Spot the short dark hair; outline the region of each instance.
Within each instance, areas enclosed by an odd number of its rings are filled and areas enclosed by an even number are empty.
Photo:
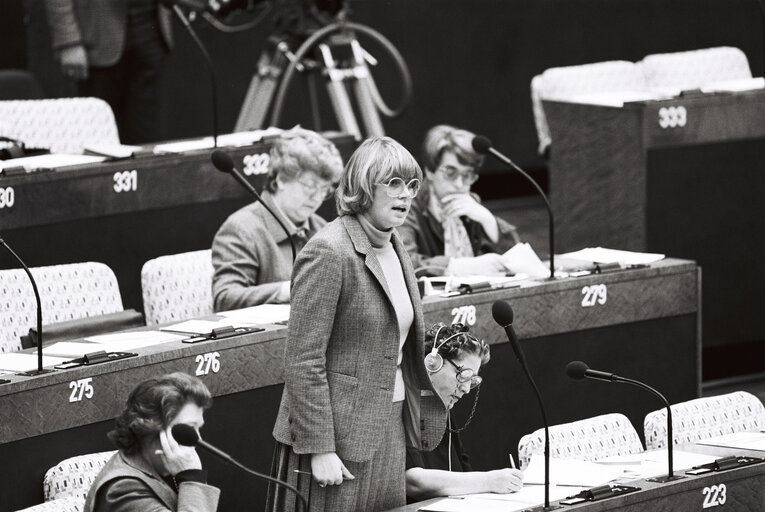
[[[490,361],[490,349],[488,344],[483,340],[476,337],[469,333],[469,327],[463,324],[459,323],[448,325],[442,323],[438,323],[431,326],[427,331],[425,335],[425,348],[428,353],[433,349],[434,345],[438,347],[438,352],[443,358],[450,359],[454,359],[466,354],[479,356],[482,366]],[[450,336],[452,338],[444,343]]]
[[[107,435],[118,448],[128,453],[138,451],[142,439],[156,435],[174,419],[182,407],[189,402],[206,409],[212,405],[212,398],[208,389],[200,379],[181,372],[176,372],[156,378],[152,378],[139,383],[128,397],[125,409],[115,421],[115,428]]]
[[[472,147],[472,141],[475,136],[472,132],[448,125],[436,125],[428,131],[423,141],[421,159],[424,168],[431,172],[435,172],[439,165],[444,153],[448,151],[453,152],[462,164],[471,166],[477,170],[483,164],[484,156],[476,152]]]

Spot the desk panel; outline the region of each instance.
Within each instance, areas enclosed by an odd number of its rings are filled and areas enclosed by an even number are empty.
[[[546,399],[552,422],[570,421],[602,412],[605,407],[624,412],[641,425],[644,414],[658,407],[651,395],[600,383],[571,383],[562,370],[570,359],[581,359],[597,367],[645,380],[665,392],[670,400],[677,401],[698,397],[699,376],[698,303],[698,268],[690,261],[668,260],[649,268],[570,280],[534,283],[524,288],[507,289],[447,299],[427,300],[424,306],[426,322],[451,321],[463,313],[475,332],[492,343],[492,360],[483,372],[485,378],[476,415],[464,439],[476,468],[503,466],[509,452],[515,452],[520,436],[542,426],[537,406],[501,329],[491,319],[490,307],[495,300],[507,300],[515,310],[515,326],[532,369]],[[286,327],[268,326],[267,331],[191,345],[175,342],[136,351],[140,356],[88,368],[79,368],[36,377],[13,376],[10,384],[0,386],[0,409],[15,420],[0,423],[0,459],[20,462],[0,465],[0,480],[19,490],[13,501],[0,506],[3,511],[33,504],[41,498],[41,481],[45,470],[70,455],[110,449],[105,437],[127,394],[136,383],[152,375],[178,370],[193,373],[205,369],[204,354],[216,355],[221,369],[201,375],[215,396],[215,406],[208,412],[204,437],[258,471],[268,472],[273,446],[270,430],[275,419],[282,387],[282,359]],[[265,500],[265,486],[251,485],[237,470],[210,461],[211,481],[223,487],[223,510],[242,510]],[[582,288],[596,283],[608,286],[608,301],[599,307],[581,307]],[[79,385],[91,384],[93,397],[69,402]],[[465,419],[471,405],[470,397],[458,406],[457,417]]]

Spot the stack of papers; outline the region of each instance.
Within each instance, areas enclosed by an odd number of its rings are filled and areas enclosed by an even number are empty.
[[[282,133],[282,129],[272,127],[267,129],[242,132],[237,132],[218,136],[218,147],[229,146],[239,147],[250,145],[260,141],[265,137]],[[154,146],[154,153],[181,153],[203,149],[213,149],[215,141],[212,136],[198,139],[165,143]]]
[[[707,439],[696,441],[696,444],[724,447],[739,449],[765,451],[765,432],[739,432],[719,436]]]
[[[633,265],[645,265],[659,261],[665,258],[665,254],[651,253],[645,253],[595,247],[596,248],[586,248],[581,250],[560,255],[559,258],[567,260],[575,260],[590,264],[595,263],[617,263],[622,266]]]
[[[0,160],[0,170],[17,167],[23,167],[28,173],[39,169],[55,169],[63,167],[81,165],[91,163],[101,162],[105,160],[104,156],[64,154],[45,154],[18,158],[8,160]]]
[[[227,318],[228,320],[242,323],[255,324],[271,324],[288,321],[290,313],[290,304],[263,304],[257,306],[217,313]]]
[[[0,356],[0,370],[11,372],[24,372],[38,369],[38,356],[26,353],[2,353]],[[43,355],[43,367],[51,367],[65,362],[69,358],[52,357]]]
[[[650,478],[668,474],[668,458],[667,449],[662,450],[653,450],[635,454],[610,457],[598,460],[594,463],[620,470],[622,474],[618,480],[625,481]],[[716,456],[705,455],[677,450],[673,450],[673,471],[678,472],[716,461]]]
[[[525,509],[544,503],[544,485],[528,485],[524,483],[524,487],[517,492],[505,494],[497,494],[487,493],[450,497],[418,509],[423,511],[444,512],[480,511],[485,512],[511,512]],[[550,485],[549,493],[550,501],[556,501],[577,494],[585,488]]]

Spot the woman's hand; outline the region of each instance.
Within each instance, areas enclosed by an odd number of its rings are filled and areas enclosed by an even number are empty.
[[[486,475],[488,479],[488,484],[490,492],[504,494],[517,491],[521,489],[523,485],[522,479],[523,475],[522,471],[515,469],[506,468],[498,470],[488,471]]]
[[[483,228],[486,234],[492,243],[497,243],[499,236],[499,228],[496,220],[494,216],[490,211],[475,200],[471,194],[451,194],[441,198],[444,216],[466,217],[480,224]]]
[[[170,428],[162,430],[159,434],[159,438],[163,453],[161,456],[166,469],[171,475],[175,475],[185,470],[194,469],[202,469],[201,461],[194,447],[182,446],[177,443],[170,432]]]
[[[89,67],[87,55],[85,48],[81,44],[61,49],[58,55],[63,75],[70,79],[78,81],[87,79],[89,74]]]
[[[336,453],[332,452],[311,455],[311,466],[313,477],[321,487],[328,485],[341,485],[344,479],[352,480],[356,478],[344,465]]]
[[[450,258],[445,274],[458,276],[467,275],[483,275],[504,274],[508,269],[504,264],[501,256],[495,253],[489,253],[474,257]]]

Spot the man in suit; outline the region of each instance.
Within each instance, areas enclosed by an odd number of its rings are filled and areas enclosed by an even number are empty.
[[[131,144],[150,142],[161,139],[158,128],[161,69],[166,55],[172,47],[171,12],[159,4],[158,0],[44,0],[53,50],[65,77],[79,83],[79,95],[102,98],[112,106],[119,130],[121,142]]]

